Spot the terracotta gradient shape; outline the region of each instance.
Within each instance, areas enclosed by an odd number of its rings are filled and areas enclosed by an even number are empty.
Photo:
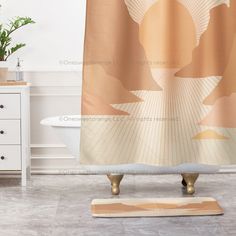
[[[212,76],[222,76],[228,63],[231,51],[233,45],[234,35],[236,31],[236,0],[231,0],[230,7],[226,6],[225,4],[217,6],[210,11],[210,21],[207,30],[201,35],[199,46],[194,49],[192,58],[192,62],[186,66],[176,73],[176,76],[183,77],[196,77],[196,78]]]
[[[98,65],[87,65],[89,66],[84,66],[84,73],[83,84],[84,88],[87,92],[96,96],[100,98],[105,102],[111,104],[132,103],[136,102],[140,102],[143,100],[138,97],[124,88],[120,80],[117,79],[107,74],[106,73],[102,66]]]
[[[83,91],[82,113],[82,115],[129,115],[127,112],[121,111],[114,108],[109,104],[104,102],[102,99],[92,94],[90,94],[85,91]]]
[[[148,59],[152,67],[163,68],[179,68],[191,62],[192,54],[193,49],[195,48],[197,44],[195,26],[192,17],[187,9],[182,4],[175,0],[159,0],[148,10],[143,19],[140,25],[140,41],[144,48]]]
[[[144,49],[143,48],[139,41],[139,26],[130,16],[125,2],[120,0],[105,0],[101,1],[87,0],[87,18],[86,29],[85,52],[84,60],[85,64],[96,64],[103,67],[107,74],[121,81],[121,82],[126,89],[130,91],[139,90],[150,90],[157,91],[162,89],[154,80],[147,62]]]
[[[236,47],[236,34],[235,34],[233,47],[232,50],[229,62],[223,75],[223,77],[222,79],[216,87],[204,101],[204,104],[209,105],[211,105],[215,103],[215,101],[221,97],[226,96],[230,96],[231,94],[236,92]]]
[[[236,118],[235,120],[236,114],[236,93],[234,93],[230,95],[232,96],[227,97],[223,97],[217,100],[217,101],[214,105],[212,110],[200,123],[200,125],[214,126],[228,128],[236,128]]]

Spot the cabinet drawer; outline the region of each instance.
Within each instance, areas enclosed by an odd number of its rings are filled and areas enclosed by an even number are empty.
[[[20,119],[20,94],[0,94],[0,119]]]
[[[0,170],[21,170],[21,148],[20,146],[8,145],[0,145]]]
[[[0,120],[0,145],[3,144],[19,144],[21,143],[20,134],[20,120]]]

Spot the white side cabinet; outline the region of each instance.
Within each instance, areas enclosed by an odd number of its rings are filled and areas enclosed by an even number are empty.
[[[0,171],[21,171],[21,180],[22,186],[26,186],[28,177],[30,179],[30,95],[30,85],[22,85],[20,86],[0,86]]]

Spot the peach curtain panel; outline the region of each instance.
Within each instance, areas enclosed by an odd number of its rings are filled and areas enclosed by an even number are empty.
[[[87,0],[87,11],[83,79],[82,109],[81,164],[111,165],[116,164],[139,163],[163,166],[173,166],[185,163],[194,163],[216,165],[236,164],[236,0]]]

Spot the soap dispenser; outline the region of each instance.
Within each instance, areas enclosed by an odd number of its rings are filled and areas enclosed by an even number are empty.
[[[23,81],[23,71],[21,69],[21,62],[20,58],[17,58],[16,74],[16,81]]]

